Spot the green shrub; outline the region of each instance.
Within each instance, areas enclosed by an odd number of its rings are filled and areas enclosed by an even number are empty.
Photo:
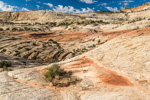
[[[6,30],[11,30],[8,28],[6,28]]]
[[[8,50],[4,49],[0,52],[3,53],[7,51]]]
[[[36,42],[33,42],[32,44],[33,46],[37,46]]]
[[[31,50],[31,48],[26,47],[25,50],[27,51]]]
[[[46,44],[42,44],[42,47],[45,48],[46,46]]]
[[[3,28],[0,28],[0,31],[3,31]]]
[[[76,77],[72,77],[72,72],[67,72],[63,70],[65,69],[61,69],[59,65],[55,64],[53,65],[52,66],[52,67],[48,69],[48,70],[45,74],[46,79],[51,82],[52,82],[53,86],[64,87],[68,86],[72,84],[74,84],[78,81],[79,81]]]
[[[18,50],[22,49],[24,47],[18,47]]]
[[[16,40],[19,39],[15,37],[11,37],[10,40]]]
[[[4,66],[2,71],[11,71],[13,70],[9,68],[5,66]]]
[[[58,78],[59,76],[59,80],[60,79],[66,76],[70,77],[71,75],[63,70],[64,69],[61,69],[59,65],[55,64],[53,65],[52,66],[52,67],[48,69],[48,70],[45,75],[48,80],[51,81],[57,76]]]
[[[11,67],[12,65],[10,61],[0,61],[0,68],[7,67]]]
[[[17,31],[19,29],[16,28],[12,28],[12,31]]]

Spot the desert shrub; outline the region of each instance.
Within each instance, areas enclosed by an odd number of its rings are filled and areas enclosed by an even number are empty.
[[[72,57],[75,57],[77,55],[74,53],[72,53]]]
[[[47,73],[45,75],[49,81],[53,81],[51,80],[54,79],[57,75],[57,77],[62,78],[65,76],[70,76],[70,74],[66,72],[62,69],[61,69],[59,65],[55,64],[53,65],[52,66],[52,67],[48,69]]]
[[[5,66],[4,66],[2,71],[12,71],[12,69]]]
[[[37,46],[36,42],[33,42],[32,44],[33,46]]]
[[[3,53],[7,51],[8,50],[4,49],[0,52]]]
[[[93,43],[93,47],[96,47],[95,43],[94,45]]]
[[[24,47],[18,47],[18,50],[22,49]]]
[[[8,28],[6,28],[6,30],[11,30]]]
[[[35,26],[36,24],[43,25],[41,23],[37,22],[35,22]]]
[[[0,31],[3,31],[3,28],[0,28]]]
[[[12,65],[10,61],[0,61],[0,68],[9,67],[13,66]]]
[[[46,46],[46,44],[42,44],[42,47],[45,48]]]
[[[15,37],[11,37],[10,40],[17,40],[17,38]]]
[[[51,27],[56,26],[57,23],[56,22],[52,22],[48,24],[50,25],[48,26],[53,26]]]
[[[24,27],[25,32],[26,31],[30,30],[30,28],[26,27]]]
[[[65,69],[61,69],[59,65],[55,64],[53,65],[52,66],[52,67],[48,69],[48,70],[45,74],[46,79],[51,82],[52,82],[53,86],[64,87],[66,87],[72,84],[74,84],[78,81],[80,80],[75,77],[72,77],[72,72],[67,72],[63,70]]]
[[[27,51],[31,50],[31,48],[26,47],[25,50]]]
[[[17,31],[19,29],[16,28],[12,28],[12,31]]]
[[[100,45],[101,41],[99,39],[97,44]]]
[[[21,28],[19,28],[18,31],[23,31],[23,29]]]

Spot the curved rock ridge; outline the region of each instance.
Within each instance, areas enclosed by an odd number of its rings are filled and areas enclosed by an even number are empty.
[[[123,12],[135,12],[139,11],[148,10],[150,9],[150,2],[143,4],[140,6],[130,8],[126,8],[119,11]]]
[[[5,20],[14,20],[19,21],[24,20],[28,21],[26,20],[34,20],[32,21],[37,20],[42,20],[40,21],[45,20],[51,20],[54,16],[54,15],[59,13],[51,11],[46,11],[43,10],[39,11],[32,11],[18,12],[4,12],[6,11],[0,12],[1,18],[3,18]]]
[[[123,9],[117,12],[98,12],[70,14],[66,14],[53,11],[43,11],[45,10],[37,11],[32,11],[34,10],[23,12],[6,12],[4,11],[0,12],[0,30],[11,31],[36,31],[48,32],[56,30],[63,30],[78,31],[89,30],[93,33],[110,31],[119,30],[139,29],[142,28],[149,28],[150,26],[150,3],[146,3],[141,6],[130,8]]]
[[[29,68],[12,71],[6,72],[0,72],[0,100],[59,100],[149,100],[150,96],[150,78],[149,74],[150,70],[150,38],[149,34],[139,34],[135,36],[134,31],[129,33],[110,40],[104,44],[102,44],[98,47],[90,51],[83,54],[62,62],[56,63],[57,64],[67,71],[72,71],[73,75],[81,79],[81,82],[77,83],[76,85],[72,85],[68,87],[59,88],[57,87],[53,87],[51,83],[46,81],[44,74],[51,65],[35,67],[36,68]],[[138,31],[142,33],[139,29]]]
[[[41,41],[33,39],[22,38],[17,36],[2,34],[1,32],[0,37],[1,35],[0,42],[0,53],[8,55],[17,56],[23,58],[32,60],[36,60],[44,62],[54,62],[62,60],[66,58],[70,53],[69,51],[63,49],[57,42],[52,40],[53,39],[46,41]]]

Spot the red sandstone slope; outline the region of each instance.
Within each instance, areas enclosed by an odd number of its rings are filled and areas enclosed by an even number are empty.
[[[126,8],[119,11],[123,12],[133,12],[145,10],[150,9],[150,2],[149,2],[147,3],[146,3],[140,6],[130,8]]]

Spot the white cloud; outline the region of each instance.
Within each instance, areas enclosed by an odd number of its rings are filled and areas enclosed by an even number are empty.
[[[0,2],[0,10],[3,11],[17,11],[15,10],[19,8],[16,6],[7,5],[7,4],[1,1]]]
[[[24,8],[20,8],[22,9],[18,11],[30,11],[28,9],[23,7]]]
[[[125,0],[121,2],[129,2],[127,3],[131,2],[135,2],[132,0]]]
[[[107,5],[107,3],[103,3],[100,5],[105,6]]]
[[[105,3],[101,3],[101,4],[96,5],[98,6],[107,6],[109,4]]]
[[[117,7],[111,8],[113,7],[104,7],[106,8],[110,11],[114,11],[112,12],[117,11],[118,11],[118,8]]]
[[[41,7],[38,5],[36,5],[37,9],[39,9]]]
[[[27,2],[31,0],[25,0]]]
[[[98,1],[92,0],[80,0],[80,2],[85,2],[83,3],[91,4],[96,2]]]
[[[48,5],[51,9],[53,6],[53,4],[49,3],[44,3],[44,5]]]
[[[118,4],[120,5],[124,5],[124,7],[125,7],[131,3],[135,1],[132,0],[126,0],[122,1]]]
[[[8,4],[1,1],[0,2],[0,11],[28,11],[28,9],[23,7],[24,8],[18,8],[20,7],[14,6],[8,5]]]
[[[92,9],[87,7],[88,8],[82,8],[81,12],[80,10],[81,13],[86,13],[94,11]]]
[[[67,6],[60,5],[56,6],[52,9],[55,11],[65,13],[86,13],[94,11],[92,9],[87,7],[88,8],[81,8],[81,11],[80,9],[76,9],[72,6]]]

